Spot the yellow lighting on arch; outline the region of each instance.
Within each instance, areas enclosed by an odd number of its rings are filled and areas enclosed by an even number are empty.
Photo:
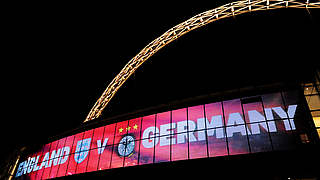
[[[101,96],[92,108],[84,121],[85,122],[92,120],[99,117],[102,113],[103,110],[107,105],[118,90],[131,75],[148,59],[162,48],[173,41],[177,39],[183,35],[195,29],[199,28],[217,20],[237,15],[254,11],[269,10],[273,9],[286,8],[320,8],[320,1],[313,2],[309,2],[309,0],[304,1],[294,0],[245,0],[243,1],[238,1],[230,3],[224,5],[208,11],[203,12],[175,26],[167,31],[159,37],[151,42],[144,48],[134,57],[130,60],[120,72],[113,80],[108,86]]]

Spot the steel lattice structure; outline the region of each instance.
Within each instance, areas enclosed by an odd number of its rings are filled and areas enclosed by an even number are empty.
[[[99,117],[104,109],[118,90],[133,73],[147,60],[158,51],[165,46],[171,42],[177,39],[183,35],[195,29],[199,28],[217,20],[237,15],[254,11],[267,10],[283,8],[320,8],[320,0],[311,1],[309,0],[304,1],[294,0],[243,0],[245,1],[240,1],[229,3],[219,7],[199,14],[181,23],[170,29],[150,43],[144,48],[134,57],[130,60],[115,78],[111,82],[92,108],[84,122],[86,122]]]

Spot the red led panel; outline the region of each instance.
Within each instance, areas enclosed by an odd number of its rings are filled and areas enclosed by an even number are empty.
[[[112,156],[111,163],[111,167],[109,168],[116,168],[123,167],[124,160],[124,156],[120,156],[119,151],[118,153],[118,148],[119,144],[114,144],[113,147]]]
[[[69,161],[70,157],[71,149],[73,144],[74,138],[75,137],[73,134],[72,136],[68,136],[66,139],[64,146],[64,152],[61,157],[60,160],[58,171],[56,175],[56,177],[58,177],[65,176]]]
[[[171,138],[171,159],[172,161],[188,159],[188,144],[187,135],[188,137],[187,129],[188,125],[187,120],[187,108],[182,108],[184,109],[173,110],[172,113],[172,125],[171,123],[172,128],[176,134]]]
[[[127,144],[126,151],[131,151],[127,153],[126,154],[124,161],[124,165],[125,167],[129,166],[133,166],[138,165],[139,152],[140,144],[140,140],[135,141],[133,140],[128,139]]]
[[[42,161],[41,157],[43,148],[41,148],[38,152],[29,156],[30,157],[30,161],[26,172],[30,174],[27,174],[28,178],[32,179],[36,179],[39,167],[39,165]]]
[[[155,135],[156,137],[155,118],[157,116],[153,115],[149,115],[142,118],[142,125],[141,129],[142,139],[140,142],[140,150],[139,163],[140,165],[144,164],[148,164],[153,163],[154,152],[154,148],[156,140]]]
[[[78,162],[81,162],[81,159],[78,158],[78,156],[80,153],[80,148],[82,144],[83,134],[84,134],[83,132],[75,135],[74,141],[72,147],[70,157],[69,156],[68,168],[66,172],[66,175],[72,175],[76,173],[76,168],[78,164]]]
[[[129,120],[128,131],[127,130],[128,135],[129,135],[133,136],[135,140],[140,140],[140,136],[141,124],[141,119],[143,118],[134,118],[136,119]]]
[[[56,166],[58,164],[53,164],[53,160],[54,160],[57,154],[57,153],[56,149],[58,145],[58,141],[55,141],[51,143],[50,151],[49,156],[50,154],[49,159],[45,167],[43,168],[45,168],[42,175],[42,179],[46,179],[50,177],[50,172],[52,167]]]
[[[265,116],[264,111],[262,106],[262,102],[251,102],[253,103],[249,103],[243,104],[243,109],[245,113],[245,117],[247,124],[248,129],[247,129],[249,136],[248,135],[250,146],[251,152],[262,152],[271,151],[272,149],[270,137],[268,132],[275,132],[276,128],[274,122],[267,122]]]
[[[169,111],[167,112],[159,113],[157,114],[156,123],[157,126],[156,126],[159,131],[155,140],[156,140],[155,149],[155,163],[162,162],[166,162],[170,161],[170,147],[171,137],[173,137],[173,131],[171,128],[171,112]]]
[[[103,144],[104,138],[104,134],[105,126],[102,127],[96,128],[95,127],[93,134],[92,140],[91,142],[90,149],[94,149],[98,148],[98,144],[100,148]]]
[[[112,152],[113,145],[110,145],[102,147],[104,148],[102,154],[100,154],[100,158],[98,164],[98,170],[110,169],[108,168],[110,168]],[[99,155],[97,150],[95,151],[93,151],[93,156],[97,157]]]
[[[29,164],[27,168],[27,173],[29,173],[25,175],[30,179],[35,179],[36,174],[37,173],[33,171],[34,168],[37,155],[37,153],[30,155],[30,158],[31,156]]]
[[[85,131],[82,140],[83,138],[83,141],[81,145],[80,151],[78,159],[78,164],[76,168],[76,174],[82,173],[86,172],[86,168],[88,161],[89,158],[88,157],[91,143],[94,129],[86,131]],[[86,143],[88,144],[85,144]]]
[[[222,156],[228,155],[227,145],[226,138],[224,123],[224,118],[222,109],[222,104],[221,102],[207,104],[205,104],[205,111],[206,121],[200,123],[198,119],[198,124],[202,127],[206,126],[208,130],[206,132],[208,144],[208,149],[209,157]],[[204,134],[201,132],[199,132],[199,138],[204,139]]]
[[[235,100],[224,101],[223,104],[225,118],[226,124],[226,133],[228,140],[229,150],[229,154],[232,155],[249,153],[249,149],[247,137],[247,131],[245,123],[243,116],[241,104],[240,99],[233,99]]]
[[[125,150],[125,143],[126,143],[125,139],[124,139],[127,134],[128,128],[128,121],[124,121],[116,124],[116,127],[115,136],[113,148],[112,155],[111,164],[111,168],[114,168],[123,167],[124,156]],[[122,144],[122,149],[119,149],[119,145]]]
[[[86,169],[87,172],[96,171],[98,168],[98,164],[101,152],[102,153],[103,153],[102,150],[105,147],[102,147],[104,142],[104,136],[103,136],[105,129],[104,125],[103,127],[101,127],[94,129],[94,131],[91,144],[91,149],[89,153],[88,162]],[[98,149],[99,146],[99,151]],[[99,152],[100,150],[100,154]],[[107,141],[106,142],[107,144]]]
[[[189,152],[189,157],[190,159],[201,158],[207,157],[207,149],[206,138],[206,134],[204,130],[200,130],[200,131],[195,128],[199,127],[196,125],[204,122],[204,106],[202,105],[198,105],[200,106],[195,106],[188,108],[188,119],[189,121],[188,126]]]
[[[97,149],[92,149],[89,151],[88,160],[87,166],[86,168],[86,172],[89,172],[98,170],[98,164],[100,156],[100,154],[99,154]]]
[[[141,122],[141,118],[130,119],[127,129],[127,135],[123,138],[122,142],[126,143],[125,144],[121,146],[121,142],[118,146],[118,153],[119,155],[124,157],[124,166],[133,166],[138,164],[139,151],[139,147],[140,141],[139,143],[140,136]],[[124,151],[121,152],[121,148],[122,150],[124,147]],[[124,152],[124,156],[123,154]]]
[[[56,177],[59,167],[59,164],[63,162],[64,161],[60,161],[62,155],[64,155],[63,152],[63,148],[65,144],[65,142],[67,138],[63,138],[63,139],[58,140],[58,144],[55,150],[57,155],[57,157],[56,155],[52,161],[52,166],[49,177],[52,178]]]
[[[96,157],[99,155],[100,155],[100,159],[98,163],[98,170],[109,169],[110,167],[112,151],[112,149],[114,141],[115,132],[116,124],[111,124],[113,125],[109,125],[105,126],[104,135],[100,142],[97,150],[96,151],[92,151],[93,155],[91,156]],[[92,159],[92,161],[96,162],[97,161]]]
[[[51,145],[51,143],[44,145],[42,149],[42,153],[39,159],[39,168],[37,172],[36,179],[41,179],[43,172],[45,168],[46,163],[49,158],[49,154]]]

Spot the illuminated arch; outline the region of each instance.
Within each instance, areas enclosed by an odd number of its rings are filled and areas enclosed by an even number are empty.
[[[100,116],[103,110],[107,105],[118,90],[124,83],[136,70],[139,67],[148,59],[154,54],[162,48],[171,42],[177,39],[183,35],[193,30],[206,25],[217,20],[241,14],[253,11],[267,10],[283,8],[320,8],[320,1],[318,0],[313,1],[307,0],[303,1],[295,0],[243,0],[245,1],[240,1],[229,3],[219,7],[199,14],[191,18],[186,21],[181,23],[170,29],[159,37],[153,41],[144,48],[134,57],[130,60],[116,77],[112,81],[92,108],[84,122],[97,118]]]

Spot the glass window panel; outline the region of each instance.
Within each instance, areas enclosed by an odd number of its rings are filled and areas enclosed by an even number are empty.
[[[126,136],[127,134],[128,125],[128,121],[124,121],[122,122],[118,122],[116,125],[115,138],[114,136],[115,140],[114,138],[114,144],[118,144],[122,138]]]
[[[173,134],[173,131],[171,125],[171,113],[169,110],[168,112],[158,113],[156,117],[156,131],[160,131],[155,133],[157,133],[156,137],[157,136],[163,136],[171,134]],[[163,141],[159,142],[162,143],[162,142]]]
[[[31,169],[32,165],[33,167],[34,161],[33,154],[29,154],[26,159],[26,164],[23,166],[26,168],[26,172],[27,174],[31,172],[32,171],[27,169],[31,168],[29,169]],[[28,172],[29,170],[30,172]]]
[[[69,158],[68,167],[67,172],[66,170],[66,175],[72,175],[76,173],[76,169],[79,159],[80,156],[79,155],[83,140],[82,138],[83,138],[84,133],[82,132],[75,135],[74,136],[74,141],[72,147],[71,153]]]
[[[94,130],[95,129],[90,129],[92,130],[85,131],[82,139],[84,140],[86,139],[89,143],[88,145],[84,147],[82,144],[82,148],[81,151],[86,150],[87,150],[91,149],[92,139],[93,134]]]
[[[188,132],[189,138],[189,157],[190,159],[203,158],[208,156],[207,151],[207,147],[206,138],[205,140],[206,135],[205,130],[200,130],[202,131],[192,131]],[[200,135],[200,139],[199,137]],[[202,139],[203,138],[205,139]]]
[[[94,158],[98,158],[100,153],[100,158],[98,164],[98,170],[108,169],[110,168],[112,152],[113,150],[113,145],[109,145],[107,146],[103,146],[99,153],[98,149],[94,149],[91,151],[92,155],[90,156],[92,156],[90,160],[94,162],[96,162],[96,159]]]
[[[36,161],[37,154],[35,154],[37,153],[33,154],[29,157],[31,157],[27,170],[28,175],[27,175],[30,179],[34,179],[36,175],[36,173],[37,172],[33,171]]]
[[[130,121],[124,121],[122,122],[118,122],[116,126],[116,129],[114,142],[111,163],[111,168],[114,168],[123,167],[124,160],[124,156],[126,156],[126,148],[127,138],[130,136],[127,136],[127,133],[129,129],[128,126],[128,122]]]
[[[269,132],[269,127],[271,132],[272,131],[276,131],[276,127],[271,125],[273,123],[268,122],[267,124],[264,114],[262,104],[261,102],[251,102],[253,103],[249,103],[243,104],[243,110],[244,108],[246,122],[252,124],[247,124],[248,129],[247,129],[249,136],[249,140],[251,151],[252,152],[258,152],[271,151],[272,149],[270,140],[268,132]],[[267,126],[270,124],[271,126]]]
[[[159,128],[157,128],[155,127],[156,123],[156,115],[154,114],[152,115],[146,116],[142,118],[142,120],[141,135],[142,135],[140,143],[140,147],[139,151],[140,151],[139,159],[139,163],[140,165],[144,164],[148,164],[153,163],[154,153],[154,146],[159,143],[159,138],[155,138],[156,134],[158,137],[159,133]],[[157,115],[157,119],[159,119],[159,115]],[[161,120],[159,120],[159,123],[161,123]]]
[[[55,174],[56,177],[64,176],[68,162],[69,157],[70,149],[67,145],[66,147],[61,148],[61,156],[57,159],[58,163],[58,165],[56,169],[55,170],[56,171]],[[51,176],[53,176],[53,174],[51,173],[50,177]],[[53,169],[52,171],[51,171],[52,173]]]
[[[171,159],[172,161],[188,159],[188,139],[187,141],[188,135],[187,130],[188,125],[187,120],[187,108],[182,108],[184,109],[173,110],[172,113],[172,123],[171,125],[174,133],[178,133],[171,138]],[[161,134],[161,129],[160,132]]]
[[[276,125],[277,129],[278,130],[274,132],[270,132],[271,140],[274,150],[286,150],[291,149],[295,147],[295,139],[293,133],[290,131],[286,130],[285,123],[287,121],[280,120],[276,120],[278,121],[274,121]]]
[[[42,161],[41,164],[45,166],[41,166],[43,167],[37,171],[37,175],[36,175],[39,180],[41,177],[41,180],[43,176],[44,178],[43,174],[46,168],[45,165],[48,164],[48,160],[44,161]]]
[[[284,91],[286,92],[282,92],[283,97],[284,101],[284,104],[287,106],[293,104],[298,104],[299,102],[299,92],[297,91]]]
[[[188,159],[188,143],[186,139],[188,138],[186,138],[188,134],[187,132],[185,133],[183,133],[175,134],[173,138],[171,138],[171,159],[172,161],[183,160]],[[185,139],[184,140],[184,141],[181,140]],[[179,144],[178,142],[179,139]]]
[[[75,155],[73,152],[69,157],[67,170],[65,176],[66,174],[66,176],[75,174],[77,163],[75,160]]]
[[[154,146],[158,144],[159,142],[159,137],[152,137],[154,138],[145,139],[141,140],[140,148],[139,165],[148,164],[153,163],[154,153]]]
[[[57,174],[59,168],[59,164],[58,164],[60,157],[58,157],[53,159],[52,160],[52,166],[50,171],[49,178],[55,178]],[[56,164],[53,162],[57,162],[57,165],[53,165]]]
[[[320,117],[320,111],[313,111],[311,112],[312,116],[313,117]]]
[[[251,123],[262,122],[266,122],[265,117],[263,109],[262,104],[261,102],[254,102],[250,103],[242,104],[245,115],[245,119],[246,123]]]
[[[29,179],[31,180],[36,179],[37,172],[32,170],[29,174]]]
[[[24,173],[28,175],[24,175],[24,177],[34,178],[36,175],[39,168],[39,164],[41,163],[42,159],[40,159],[40,157],[42,153],[41,149],[40,151],[37,152],[33,154],[31,154],[26,157],[24,162],[20,162],[18,165],[18,169],[20,165],[20,169],[18,171],[17,169],[16,176],[18,177],[20,173],[20,176],[24,174]],[[23,169],[22,171],[20,170]],[[25,164],[26,163],[28,164]]]
[[[98,164],[100,156],[99,152],[98,154],[98,149],[91,149],[89,152],[88,163],[86,168],[86,172],[97,171],[98,169]]]
[[[70,159],[70,155],[74,139],[75,136],[73,134],[72,136],[68,136],[66,139],[64,147],[64,151],[62,152],[64,152],[61,158],[60,159],[59,167],[56,177],[58,177],[65,176],[68,165],[69,159]]]
[[[58,140],[53,142],[52,141],[49,153],[49,159],[46,165],[42,175],[42,179],[48,179],[50,176],[50,172],[52,167],[57,166],[57,161],[53,161],[53,160],[55,157],[59,157],[60,150],[59,152],[57,152]]]
[[[187,108],[182,108],[184,109],[173,110],[172,113],[172,125],[171,129],[173,130],[173,133],[178,133],[187,132]],[[173,125],[174,124],[176,125]],[[161,133],[161,130],[160,131]]]
[[[314,85],[313,87],[311,83],[310,85],[304,87],[304,95],[309,95],[314,93],[312,92],[316,92],[315,91]]]
[[[246,154],[249,153],[249,149],[248,144],[246,126],[244,125],[238,125],[234,126],[230,126],[226,127],[226,132],[228,140],[229,152],[230,155],[242,154]]]
[[[262,95],[262,99],[264,107],[264,109],[267,120],[271,120],[280,119],[282,118],[271,108],[284,109],[285,109],[283,103],[281,93],[274,93],[270,94]]]
[[[271,151],[272,149],[270,138],[268,132],[267,123],[251,123],[253,124],[248,124],[249,129],[251,126],[251,129],[259,129],[259,131],[254,131],[252,130],[252,133],[248,136],[251,150],[251,152],[255,153],[256,152],[262,152]],[[269,122],[268,122],[269,124],[271,123]]]
[[[70,148],[70,152],[68,153],[71,153],[72,146],[74,141],[75,136],[74,135],[70,135],[72,136],[69,136],[66,138],[65,145],[63,146],[68,147]]]
[[[98,148],[98,144],[100,148],[101,148],[104,143],[104,139],[105,139],[103,135],[104,135],[105,127],[103,126],[104,127],[95,128],[94,131],[91,143],[90,149],[94,149]],[[105,142],[107,143],[109,140],[109,139]]]
[[[208,129],[206,133],[207,133],[208,137],[208,149],[209,157],[223,156],[228,155],[227,143],[226,141],[225,128],[221,127],[220,128]],[[198,132],[201,133],[202,133],[202,131]]]
[[[97,140],[100,140],[100,142],[98,145],[98,141],[96,141],[98,149],[100,147],[112,145],[115,143],[116,143],[114,139],[115,136],[116,124],[113,124],[105,126],[104,135],[100,137],[102,138],[100,139],[97,138]],[[118,131],[119,133],[119,128]],[[122,131],[124,131],[123,129]]]
[[[59,140],[58,141],[58,146],[56,147],[57,151],[58,149],[62,149],[60,151],[59,157],[63,156],[63,153],[62,152],[65,145],[66,139],[68,138],[64,137],[66,138],[63,138]]]
[[[124,160],[124,156],[119,154],[121,153],[125,153],[125,148],[121,148],[126,146],[125,145],[122,141],[120,144],[119,144],[114,144],[113,147],[111,163],[111,168],[116,168],[123,167]],[[120,145],[120,149],[119,146],[119,145]]]
[[[156,115],[154,114],[152,115],[146,116],[142,118],[141,137],[142,135],[141,139],[145,139],[150,138],[155,136],[155,132],[156,128],[155,127],[155,122],[156,124],[155,119]]]
[[[34,177],[35,175],[35,173],[33,173],[33,169],[35,161],[35,159],[34,155],[29,156],[31,157],[30,160],[29,164],[26,170],[26,177],[28,177],[30,179]]]
[[[167,162],[170,161],[170,137],[173,135],[169,135],[165,136],[157,137],[161,143],[157,143],[155,146],[155,163],[163,162]],[[169,142],[167,143],[162,143],[164,142]]]
[[[320,127],[320,116],[316,116],[318,117],[313,117],[314,122],[316,127]]]
[[[198,129],[202,129],[205,128],[206,124],[204,117],[204,105],[198,105],[200,106],[196,106],[190,107],[188,109],[188,127],[189,153],[189,158],[191,159],[207,157],[207,155],[206,134],[204,130],[200,131],[197,131],[197,127],[201,127]]]
[[[82,131],[81,133],[79,133],[75,135],[74,134],[74,139],[71,151],[69,152],[71,153],[75,153],[77,149],[77,145],[79,150],[80,150],[81,144],[82,141],[81,141],[83,137],[83,133],[84,134]]]
[[[80,148],[78,147],[77,148],[76,152],[74,157],[77,163],[76,168],[75,174],[81,173],[85,172],[87,163],[88,161],[88,156],[90,148],[93,133],[93,129],[90,130],[86,131],[85,131],[82,138]],[[77,146],[79,146],[79,142],[78,144]]]
[[[128,135],[129,135],[133,136],[135,140],[140,140],[140,134],[141,118],[137,118],[135,119],[129,120],[128,131]]]
[[[57,140],[51,143],[50,152],[50,161],[53,161],[51,160],[57,156],[58,157],[59,157],[59,153],[57,152],[57,148],[59,141]],[[51,164],[50,162],[49,164]]]
[[[126,154],[124,162],[124,166],[126,167],[129,166],[133,166],[138,165],[139,151],[139,149],[140,141],[136,141],[133,139],[127,139],[126,150]]]
[[[31,173],[31,177],[29,178],[34,179],[35,179],[37,175],[39,168],[40,165],[42,161],[42,159],[40,158],[42,154],[42,147],[41,150],[34,154],[35,160],[33,164],[33,168]]]
[[[286,106],[285,110],[288,115],[290,119],[286,121],[283,122],[285,122],[286,130],[296,130],[296,128],[303,129],[305,129],[303,131],[307,130],[306,127],[307,127],[305,124],[305,118],[309,112],[308,113],[307,107],[306,107],[300,103],[300,99],[299,92],[297,91],[287,91],[289,92],[284,92],[283,95]],[[287,126],[289,125],[290,127],[288,128]]]
[[[190,122],[188,126],[188,131],[192,131],[205,129],[204,111],[204,105],[200,105],[196,106],[190,107],[188,109],[188,119],[189,121],[193,121],[191,125]],[[194,123],[194,127],[193,125]]]
[[[48,161],[46,161],[46,165],[48,166],[45,166],[43,171],[42,174],[41,178],[44,179],[48,179],[50,174],[51,166],[49,166],[50,162],[50,160]]]
[[[308,96],[308,103],[310,110],[319,110],[320,108],[320,96],[316,95],[311,95],[313,96]]]
[[[64,155],[67,151],[68,150],[64,148],[65,142],[67,138],[63,138],[63,139],[58,140],[58,144],[56,148],[55,147],[55,151],[57,156],[54,156],[52,162],[52,166],[49,177],[52,178],[56,177],[59,167],[59,164],[63,162]],[[52,156],[52,152],[51,151],[50,156],[51,156]],[[49,157],[51,158],[53,157],[51,157]]]
[[[217,102],[217,103],[206,104],[205,107],[206,121],[204,122],[202,122],[198,120],[198,128],[196,129],[200,130],[205,129],[206,126],[207,128],[208,129],[215,128],[224,126],[224,121],[222,109],[222,105],[221,102]],[[204,123],[205,125],[205,126],[203,125]]]
[[[225,117],[226,125],[228,126],[244,124],[243,114],[242,111],[240,99],[233,99],[235,100],[224,101],[223,104],[224,113]]]
[[[88,161],[89,147],[88,149],[86,148],[85,150],[81,150],[79,154],[78,153],[78,157],[74,157],[78,159],[77,161],[76,174],[80,173],[84,173],[86,170],[86,168]],[[84,141],[82,144],[83,146]]]
[[[85,172],[88,160],[88,156],[92,138],[93,133],[93,129],[86,131],[83,133],[83,137],[77,141],[76,150],[74,155],[74,159],[76,163],[75,170],[74,172],[70,172],[74,170],[69,168],[71,167],[67,168],[71,171],[68,172],[74,173],[76,174]]]
[[[167,112],[165,112],[157,114],[157,123],[156,121],[157,132],[159,129],[159,133],[157,133],[157,136],[155,140],[155,161],[156,163],[170,161],[170,145],[171,139],[173,136],[169,134],[173,134],[174,133],[171,124],[171,112],[169,111]]]
[[[42,156],[40,157],[41,159],[42,161],[45,155],[46,156],[47,153],[50,152],[51,143],[47,143],[49,144],[44,145],[42,149]]]

